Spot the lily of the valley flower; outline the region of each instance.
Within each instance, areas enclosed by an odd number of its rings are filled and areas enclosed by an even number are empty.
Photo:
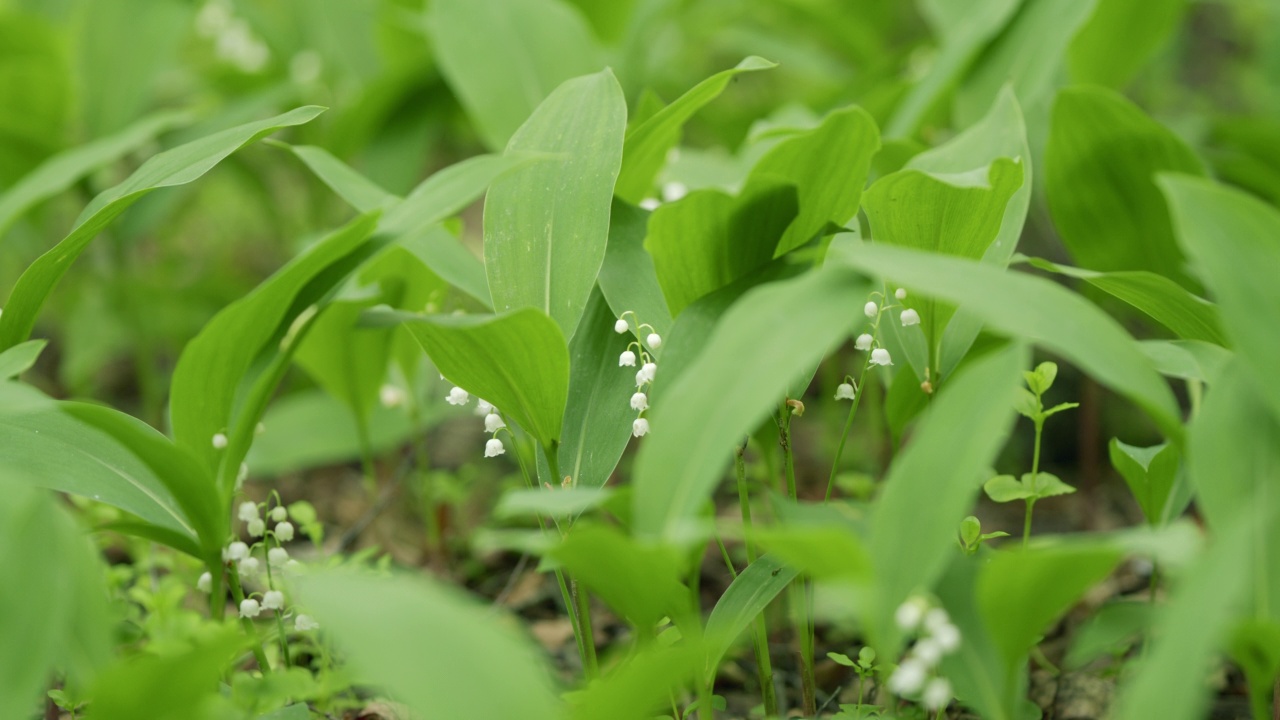
[[[487,401],[478,398],[477,408],[475,414],[479,416],[483,417],[495,412],[495,409],[493,405]]]
[[[846,382],[839,385],[835,394],[835,400],[853,400],[855,397],[855,391],[853,385]]]
[[[197,588],[202,592],[208,593],[211,592],[212,584],[212,577],[210,573],[206,571],[199,578],[197,582]]]
[[[645,435],[649,432],[649,424],[647,419],[642,417],[634,420],[633,425],[633,437],[641,437]]]
[[[295,618],[295,622],[294,626],[296,631],[302,632],[315,630],[319,628],[319,624],[308,615],[300,614]]]
[[[249,556],[238,562],[237,568],[240,575],[244,577],[252,577],[259,573],[261,569],[260,562],[256,557]]]
[[[495,413],[491,413],[485,416],[485,431],[489,433],[494,433],[501,429],[506,427],[505,423],[501,417],[501,416]]]
[[[908,308],[902,311],[900,318],[901,323],[903,327],[918,325],[920,324],[920,317],[918,313],[915,309]]]
[[[264,593],[261,605],[262,609],[275,610],[279,610],[284,608],[284,596],[282,592],[277,590],[270,590]]]
[[[900,605],[895,612],[895,622],[900,629],[905,632],[912,632],[920,625],[927,610],[927,602],[921,597],[912,597]]]
[[[282,522],[288,519],[288,510],[283,506],[277,506],[271,510],[270,515],[271,520],[275,522]]]
[[[635,353],[630,350],[622,352],[619,358],[619,367],[634,367],[637,359]]]
[[[239,504],[237,513],[240,520],[247,523],[259,517],[257,505],[251,501],[246,501]]]
[[[265,533],[266,525],[263,519],[255,517],[247,522],[247,529],[250,536],[255,537],[262,537]]]
[[[281,542],[289,542],[293,540],[295,532],[294,526],[289,521],[282,521],[277,524],[274,529],[274,533],[277,539]]]
[[[244,542],[236,541],[229,544],[223,552],[223,559],[229,561],[239,561],[249,557],[249,548]]]
[[[885,366],[892,365],[891,356],[887,349],[883,348],[877,348],[872,351],[870,360],[871,364]]]
[[[662,339],[660,335],[656,333],[649,333],[646,338],[646,341],[649,346],[655,350],[661,347]]]
[[[891,691],[898,695],[912,694],[919,691],[923,687],[927,677],[928,669],[920,660],[909,657],[901,662],[889,679],[888,686]]]
[[[505,453],[505,448],[501,440],[495,437],[488,440],[485,447],[484,457],[495,457]]]
[[[268,562],[273,567],[283,567],[289,560],[289,554],[283,547],[271,548],[268,552]]]
[[[240,603],[239,610],[239,616],[242,618],[256,618],[261,612],[261,607],[258,601],[252,598],[247,598]]]
[[[470,397],[468,392],[459,387],[453,387],[450,391],[446,399],[449,404],[460,406],[466,405],[468,402]]]
[[[895,298],[900,301],[905,300],[907,296],[907,290],[904,288],[898,288],[895,292]]]
[[[874,339],[871,334],[863,333],[858,336],[855,341],[855,349],[862,351],[866,351],[871,349]]]
[[[228,444],[228,438],[226,434],[220,432],[213,435],[211,440],[213,448],[220,450],[225,449]]]
[[[621,334],[625,333],[629,330],[629,326],[626,320],[622,318],[620,318],[615,321],[614,329],[616,333]]]
[[[637,373],[636,378],[637,387],[654,381],[656,374],[656,363],[649,362],[644,364]]]
[[[868,301],[864,306],[864,314],[869,318],[873,319],[878,315],[879,309],[878,305],[873,301]]]
[[[933,711],[940,710],[948,704],[952,695],[952,689],[949,682],[945,678],[937,677],[930,681],[926,686],[922,695],[923,703],[928,710]]]
[[[630,406],[633,410],[642,411],[646,410],[649,407],[647,399],[647,395],[643,392],[635,392],[630,400]]]
[[[403,404],[405,397],[404,391],[395,385],[385,384],[380,387],[379,394],[380,402],[384,407],[391,408],[397,407]]]

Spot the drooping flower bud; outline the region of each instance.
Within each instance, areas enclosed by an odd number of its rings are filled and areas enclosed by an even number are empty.
[[[900,301],[905,300],[907,296],[907,290],[904,288],[898,288],[895,292],[895,298]]]
[[[289,558],[288,551],[281,547],[271,548],[268,552],[268,561],[272,567],[282,567],[288,562]]]
[[[283,521],[277,524],[274,529],[274,533],[277,539],[281,542],[289,542],[293,540],[295,535],[295,529],[291,522]]]
[[[211,441],[214,448],[218,450],[221,450],[226,448],[228,444],[228,438],[226,434],[220,432],[213,435]]]
[[[661,347],[662,339],[660,335],[656,333],[651,333],[646,336],[646,341],[649,346],[655,350]]]
[[[207,593],[211,592],[212,586],[212,577],[210,573],[206,571],[198,578],[197,585],[198,590]]]
[[[259,517],[258,512],[258,506],[253,501],[245,501],[238,506],[237,515],[240,520],[247,523]]]
[[[643,418],[637,418],[633,423],[633,437],[641,437],[645,435],[649,432],[649,424],[647,419]]]
[[[853,400],[855,397],[855,390],[851,383],[841,383],[837,388],[835,395],[835,400]]]
[[[484,457],[486,458],[499,456],[505,453],[505,448],[501,440],[495,437],[488,440],[485,447]]]
[[[874,350],[873,349],[870,360],[871,364],[885,366],[892,365],[891,357],[887,349],[883,348],[878,348]]]
[[[239,610],[239,617],[244,618],[256,618],[261,612],[261,607],[258,601],[252,598],[247,598],[240,603]]]
[[[485,416],[485,431],[488,433],[494,433],[501,429],[506,427],[505,423],[501,417],[501,416],[495,413],[490,414]]]
[[[646,393],[641,392],[635,392],[630,400],[630,406],[633,410],[642,411],[646,410],[649,407]]]
[[[457,406],[462,406],[467,404],[470,396],[468,392],[459,387],[453,387],[450,391],[446,399],[447,403]]]
[[[900,318],[901,324],[905,327],[919,325],[921,321],[918,312],[914,309],[909,308],[902,311]]]
[[[635,353],[630,350],[622,352],[619,358],[619,367],[634,367],[637,359]]]
[[[873,301],[868,301],[864,306],[864,313],[866,317],[874,319],[878,315],[879,309],[878,305]]]
[[[614,328],[615,332],[619,334],[625,333],[629,330],[629,326],[627,322],[624,318],[618,318],[615,323]]]
[[[858,336],[855,341],[855,349],[862,351],[866,351],[871,349],[874,339],[871,334],[863,333]]]
[[[284,608],[284,596],[282,592],[277,590],[270,590],[264,593],[261,605],[262,609],[275,610],[280,610]]]

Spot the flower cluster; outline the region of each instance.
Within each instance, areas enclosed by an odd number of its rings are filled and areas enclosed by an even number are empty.
[[[202,6],[195,19],[197,34],[214,41],[215,52],[219,60],[234,66],[245,74],[256,74],[264,69],[270,58],[270,52],[267,46],[253,31],[244,19],[235,17],[229,3],[224,0],[210,0]]]
[[[236,539],[222,550],[222,558],[228,569],[234,571],[242,586],[247,586],[250,582],[263,585],[264,590],[246,593],[239,604],[239,617],[249,619],[256,618],[264,611],[276,611],[282,619],[289,614],[284,591],[277,587],[278,574],[286,572],[294,572],[300,564],[291,557],[283,545],[295,538],[295,526],[290,522],[288,511],[273,492],[272,497],[273,506],[265,514],[259,504],[247,500],[238,506],[237,515],[251,538],[261,538],[250,544]],[[314,630],[319,627],[311,617],[296,613],[294,625],[296,631]],[[212,592],[213,578],[208,571],[198,578],[197,587],[204,592]],[[265,560],[265,564],[256,556],[260,552]]]
[[[490,403],[482,399],[477,398],[476,414],[484,418],[485,432],[491,436],[487,441],[485,446],[484,457],[489,458],[505,454],[505,448],[501,439],[497,436],[500,431],[508,429],[498,409]],[[446,402],[458,406],[463,406],[469,403],[470,395],[465,389],[454,386],[446,398]]]
[[[931,711],[941,710],[951,701],[952,689],[948,680],[936,671],[942,658],[957,651],[961,642],[961,634],[942,607],[932,607],[927,599],[919,596],[907,600],[895,612],[895,622],[905,633],[919,633],[916,641],[905,658],[898,665],[888,681],[889,690],[900,696],[919,694],[921,702]]]
[[[652,326],[636,320],[635,332],[637,339],[630,342],[627,348],[619,357],[619,367],[636,367],[639,362],[640,368],[636,373],[636,392],[630,397],[630,407],[637,412],[637,418],[633,421],[632,432],[634,437],[641,437],[649,433],[649,421],[643,416],[649,407],[647,390],[653,382],[656,376],[657,365],[649,351],[657,351],[662,346],[662,339]],[[626,316],[636,317],[635,312],[627,310],[615,321],[614,330],[619,334],[624,334],[633,330]],[[640,333],[647,329],[643,342],[638,339]]]
[[[900,306],[886,304],[887,297],[879,292],[875,292],[863,307],[864,313],[871,321],[871,333],[862,333],[855,340],[855,348],[860,351],[869,352],[868,365],[889,366],[893,364],[890,352],[879,344],[879,323],[884,312]],[[851,400],[855,398],[856,388],[851,378],[846,378],[837,389],[835,400]],[[899,315],[899,320],[904,327],[920,325],[919,313],[911,308],[904,308]],[[893,295],[899,301],[905,300],[907,296],[906,288],[898,288]]]

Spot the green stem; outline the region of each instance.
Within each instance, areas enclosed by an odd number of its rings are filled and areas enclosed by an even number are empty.
[[[1042,432],[1044,419],[1038,416],[1034,420],[1035,432],[1031,478],[1033,492],[1038,487],[1038,472],[1040,460]],[[1024,522],[1024,530],[1023,543],[1024,547],[1028,544],[1031,530],[1032,516],[1035,499],[1030,497],[1026,503],[1026,514]]]
[[[211,576],[211,590],[209,598],[211,618],[217,621],[222,621],[225,616],[225,591],[223,585],[224,566],[220,562],[216,564],[211,563],[207,566]]]
[[[363,479],[366,492],[372,500],[375,496],[377,487],[376,470],[373,459],[373,454],[367,419],[362,412],[356,411],[354,413],[356,422],[357,436],[360,452],[360,457]]]
[[[288,668],[291,664],[287,635],[284,626],[281,609],[274,612],[277,626],[278,636],[278,640],[280,645],[284,667]],[[273,574],[269,561],[266,565],[268,584],[268,588],[275,590]]]
[[[1025,547],[1028,543],[1031,530],[1033,507],[1035,502],[1035,498],[1028,498],[1026,501],[1026,507],[1024,525],[1023,546]]]
[[[732,580],[736,580],[738,574],[731,558],[724,543],[718,533],[715,538],[723,559],[727,568],[730,573]]]
[[[250,618],[240,618],[241,625],[245,632],[253,639],[252,651],[264,676],[271,673],[271,668],[264,651],[258,631],[256,626]],[[229,583],[237,608],[244,601],[245,597],[243,590],[240,584],[236,570],[233,566],[227,574],[230,579]]]
[[[843,429],[832,465],[824,498],[824,503],[830,499],[833,489],[834,483],[840,464],[843,452],[859,406],[862,395],[869,363],[865,364],[858,383],[847,419]]]
[[[802,689],[803,712],[806,717],[811,717],[817,714],[816,699],[816,686],[813,651],[814,645],[814,628],[810,615],[810,581],[803,577],[798,584],[793,583],[791,592],[795,614],[795,632],[800,641],[800,658]],[[794,464],[794,457],[790,427],[792,415],[789,407],[784,402],[781,407],[779,420],[780,442],[783,452],[788,494],[793,501],[798,502],[798,495]]]
[[[580,587],[576,580],[570,580],[570,588],[576,604],[579,626],[581,630],[579,643],[584,665],[584,673],[588,681],[594,680],[598,675],[598,663],[594,641],[591,615],[589,594],[585,589]]]
[[[761,612],[753,621],[752,633],[763,706],[766,719],[778,716],[778,707],[773,678],[773,673],[768,643],[768,631],[765,613]],[[757,557],[751,533],[752,523],[750,497],[746,478],[745,457],[746,441],[735,451],[735,472],[742,516],[744,542],[749,564],[754,563]]]

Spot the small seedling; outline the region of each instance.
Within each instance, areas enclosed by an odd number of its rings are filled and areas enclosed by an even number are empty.
[[[967,554],[972,555],[976,553],[983,542],[990,539],[1008,537],[1009,533],[1001,531],[989,533],[982,533],[980,520],[974,516],[969,516],[963,519],[960,526],[960,545]]]

